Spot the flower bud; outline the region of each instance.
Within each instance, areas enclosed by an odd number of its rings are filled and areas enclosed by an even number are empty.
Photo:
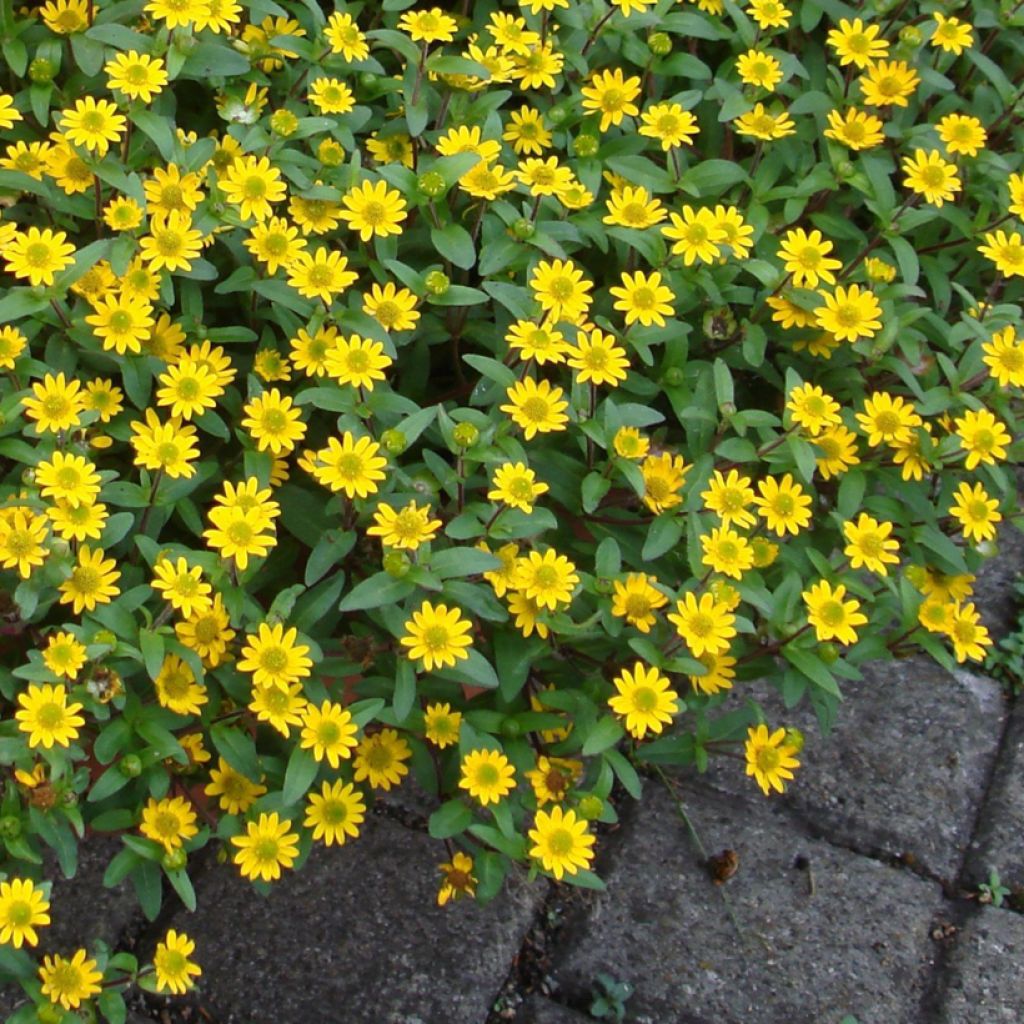
[[[335,139],[325,139],[320,142],[317,152],[317,156],[321,163],[328,167],[335,167],[339,166],[343,163],[345,156],[345,150]]]
[[[397,456],[406,450],[407,444],[407,439],[405,435],[402,431],[395,429],[388,429],[381,434],[381,443],[384,448],[390,455]]]
[[[522,727],[519,721],[513,716],[508,716],[502,722],[500,728],[501,735],[507,739],[515,739],[520,737],[522,733]]]
[[[648,39],[648,45],[651,51],[655,56],[662,57],[666,56],[672,51],[672,43],[671,38],[667,33],[661,32],[654,32]]]
[[[546,116],[549,122],[554,125],[558,126],[565,122],[568,117],[568,112],[563,106],[555,106],[546,112]]]
[[[906,25],[899,31],[899,44],[908,48],[917,48],[923,43],[923,35],[920,29],[914,25]]]
[[[534,236],[535,231],[535,226],[531,221],[525,218],[520,218],[511,225],[510,232],[515,239],[524,241]]]
[[[672,366],[667,369],[662,378],[663,385],[669,387],[679,387],[683,385],[685,381],[685,375],[683,369],[677,366]]]
[[[397,550],[389,550],[384,555],[382,562],[384,571],[390,576],[395,579],[400,579],[405,577],[409,572],[411,568],[411,564],[408,557],[403,551]]]
[[[604,801],[599,797],[594,794],[586,794],[579,800],[578,809],[581,817],[590,821],[597,820],[603,812],[604,808]]]
[[[6,815],[0,818],[0,839],[11,840],[18,838],[21,834],[22,830],[22,823],[20,817],[16,815]]]
[[[419,191],[430,198],[436,198],[444,194],[446,187],[446,183],[444,178],[438,171],[428,171],[418,177],[417,184]]]
[[[293,135],[300,125],[297,116],[292,112],[286,109],[278,109],[270,116],[269,123],[272,131],[277,135],[284,138]]]
[[[598,594],[610,594],[614,588],[614,583],[612,579],[603,576],[595,578],[595,589]]]
[[[840,653],[836,645],[829,643],[821,643],[817,651],[818,655],[825,664],[829,665],[833,664],[839,659]]]
[[[136,754],[129,754],[122,758],[119,763],[118,768],[121,774],[128,778],[137,778],[141,773],[143,768],[141,759]]]
[[[600,141],[596,136],[588,133],[584,133],[577,136],[573,144],[575,155],[585,158],[594,157],[598,152]]]
[[[172,851],[166,851],[161,859],[162,866],[169,871],[181,870],[185,868],[187,864],[187,853],[183,848],[179,848]]]
[[[58,1004],[47,1002],[37,1006],[35,1012],[38,1024],[58,1024],[64,1017],[65,1010]]]
[[[794,726],[786,727],[785,738],[785,744],[791,747],[795,753],[799,753],[804,748],[805,738],[801,730]]]
[[[476,444],[479,440],[480,434],[479,430],[474,424],[467,422],[461,422],[455,428],[453,432],[453,438],[456,444],[462,448],[468,448]]]
[[[51,82],[56,74],[57,68],[53,61],[45,58],[35,58],[29,66],[28,72],[30,80],[36,84],[47,84]]]
[[[93,643],[107,645],[113,647],[117,645],[117,636],[111,631],[106,629],[97,631],[93,638]]]
[[[437,297],[442,296],[448,291],[450,284],[449,278],[442,271],[432,271],[426,277],[425,284],[430,294]]]

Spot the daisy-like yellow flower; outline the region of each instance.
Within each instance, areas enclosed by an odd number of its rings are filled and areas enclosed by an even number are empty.
[[[251,227],[249,236],[243,243],[253,256],[266,266],[268,274],[274,275],[281,267],[288,269],[292,263],[305,249],[307,245],[306,239],[300,236],[298,228],[283,217],[271,217]]]
[[[563,363],[570,348],[563,334],[550,324],[535,324],[527,319],[512,322],[505,339],[510,348],[514,350],[520,359],[528,361],[532,360],[541,365],[548,363]]]
[[[833,248],[833,243],[823,237],[820,231],[814,230],[808,232],[798,228],[787,232],[783,238],[778,251],[779,258],[783,260],[786,271],[792,275],[793,284],[798,288],[816,288],[820,281],[830,285],[836,283],[833,271],[842,267],[842,262],[828,256]]]
[[[858,640],[856,628],[869,620],[859,611],[860,603],[855,599],[844,600],[847,588],[841,584],[834,587],[826,580],[821,580],[802,593],[807,610],[808,620],[814,628],[818,640],[823,642],[835,640],[845,645],[854,644]]]
[[[554,806],[550,813],[538,809],[535,820],[535,828],[529,830],[528,835],[533,844],[529,855],[540,862],[544,870],[549,872],[559,881],[567,874],[571,876],[590,867],[594,856],[593,845],[596,839],[588,832],[586,820],[577,819],[576,811]]]
[[[825,305],[813,309],[820,327],[842,341],[855,341],[863,337],[873,337],[881,328],[881,307],[875,295],[869,290],[854,284],[848,287],[838,286],[833,293],[823,295]]]
[[[755,48],[740,54],[736,63],[737,73],[744,84],[773,91],[783,77],[781,63],[772,55]]]
[[[130,99],[138,99],[147,104],[167,86],[168,78],[163,59],[131,50],[126,52],[119,53],[104,65],[104,70],[108,77],[108,87],[119,91]]]
[[[210,6],[208,0],[150,0],[143,9],[156,20],[163,21],[169,29],[190,26],[201,18],[209,16]]]
[[[28,346],[28,341],[24,334],[13,326],[0,327],[0,370],[13,370],[19,357],[24,353]],[[77,382],[72,380],[72,384]]]
[[[356,280],[358,275],[350,270],[347,256],[320,246],[314,253],[297,252],[286,266],[289,284],[305,297],[321,299],[325,304],[330,304]]]
[[[462,760],[459,787],[468,791],[469,795],[477,800],[485,807],[491,803],[496,804],[515,788],[515,769],[504,754],[496,750],[479,749],[468,752]]]
[[[298,835],[290,831],[292,824],[291,820],[280,818],[277,812],[260,814],[258,821],[247,822],[245,835],[231,837],[231,842],[237,849],[234,855],[234,861],[244,878],[269,882],[277,880],[281,877],[282,869],[291,869],[298,855]]]
[[[983,361],[989,368],[989,374],[1004,388],[1009,386],[1024,387],[1024,338],[1018,338],[1014,327],[1010,325],[994,334],[989,341],[982,345]]]
[[[348,759],[357,744],[356,736],[358,729],[352,719],[351,713],[341,705],[325,699],[321,705],[307,704],[303,712],[303,726],[300,738],[300,747],[312,750],[314,758],[318,761],[327,760],[332,768],[338,768],[340,759]]]
[[[698,122],[694,115],[677,103],[671,102],[651,104],[642,114],[638,133],[642,136],[657,140],[664,152],[685,145],[691,145],[699,132]]]
[[[990,497],[984,487],[978,482],[972,486],[964,480],[954,494],[954,503],[949,510],[950,515],[960,523],[963,534],[967,539],[979,542],[994,539],[996,532],[996,525],[1002,521],[1002,515],[998,510],[999,500]]]
[[[290,453],[305,436],[306,425],[301,419],[301,410],[295,407],[290,396],[282,395],[278,389],[274,388],[253,399],[242,408],[245,416],[240,425],[256,440],[258,450],[271,452],[275,455]]]
[[[850,20],[841,18],[837,28],[830,29],[827,39],[827,45],[835,51],[839,59],[839,64],[844,67],[851,64],[861,69],[871,66],[873,62],[888,55],[889,44],[885,39],[880,37],[881,30],[878,25],[864,23],[860,18]]]
[[[622,285],[609,288],[610,294],[618,299],[613,308],[624,312],[626,325],[630,326],[637,322],[644,326],[656,325],[660,327],[665,327],[665,317],[673,315],[674,311],[671,303],[676,297],[672,290],[662,283],[662,275],[656,271],[648,274],[639,271],[635,273],[623,272],[621,277]]]
[[[114,559],[105,559],[105,552],[99,549],[93,550],[84,544],[79,550],[76,564],[72,568],[70,576],[59,587],[61,604],[71,604],[75,615],[80,614],[82,610],[91,611],[99,604],[107,604],[121,593],[115,582],[122,576]]]
[[[366,181],[348,190],[342,197],[342,205],[346,208],[338,213],[339,218],[347,223],[350,230],[357,231],[362,241],[366,242],[377,236],[384,237],[393,234],[400,234],[407,216],[405,200],[397,190],[390,189],[384,179],[374,183]]]
[[[933,16],[935,20],[935,26],[929,41],[931,46],[940,48],[945,52],[952,52],[958,56],[967,48],[973,44],[973,31],[971,25],[962,21],[957,17],[949,16],[936,12]]]
[[[621,68],[616,68],[592,73],[588,84],[582,87],[583,109],[588,112],[601,114],[599,129],[603,133],[613,126],[620,125],[625,116],[636,116],[640,111],[635,102],[641,91],[641,79],[637,76],[625,77]]]
[[[696,659],[701,662],[705,669],[703,674],[688,675],[688,679],[694,691],[709,695],[713,695],[719,692],[731,689],[735,675],[734,667],[737,659],[727,654],[712,654],[707,652]]]
[[[187,212],[175,210],[164,216],[153,216],[150,222],[149,233],[140,240],[141,255],[151,272],[165,269],[171,272],[181,270],[186,272],[191,269],[192,262],[200,253],[202,235],[200,231],[192,227],[192,221]]]
[[[492,480],[492,488],[487,495],[489,500],[502,502],[510,507],[518,509],[528,514],[532,513],[536,499],[549,490],[547,483],[537,481],[534,471],[521,462],[501,464],[495,471]]]
[[[788,26],[792,12],[785,7],[781,0],[752,0],[745,10],[761,29],[776,28],[782,28]]]
[[[5,130],[11,128],[14,124],[23,119],[21,114],[14,105],[14,101],[12,97],[6,94],[0,93],[0,130]]]
[[[143,468],[161,472],[173,479],[192,477],[196,468],[190,464],[199,457],[200,453],[196,443],[197,434],[195,428],[175,417],[162,424],[154,409],[145,409],[145,421],[132,421],[131,426],[133,433],[131,444],[136,450],[135,464]]]
[[[458,742],[462,720],[461,712],[452,710],[450,704],[437,702],[429,705],[424,710],[424,731],[426,739],[442,750]]]
[[[998,271],[1008,277],[1024,276],[1024,237],[1018,232],[1007,232],[999,230],[994,232],[988,232],[983,236],[984,244],[977,247],[977,251],[994,263]]]
[[[67,747],[78,738],[79,728],[86,721],[79,713],[83,706],[76,702],[68,703],[65,685],[38,684],[30,683],[25,691],[18,695],[19,710],[14,715],[20,730],[28,735],[29,748],[41,746],[48,750],[54,746]]]
[[[127,122],[125,116],[119,113],[115,104],[107,99],[96,100],[93,96],[86,96],[76,101],[71,109],[64,110],[60,115],[62,130],[67,139],[75,145],[82,146],[102,157],[106,154],[110,144],[118,142]]]
[[[736,259],[744,260],[749,256],[753,243],[754,228],[751,224],[747,224],[739,210],[732,206],[727,207],[720,204],[714,208],[714,215],[716,223],[724,234],[724,238],[719,241],[719,245],[727,245]]]
[[[776,477],[769,476],[757,483],[759,495],[752,500],[757,507],[759,515],[765,520],[767,527],[782,538],[788,532],[794,535],[811,523],[811,497],[803,492],[802,486],[794,480],[792,474],[786,473],[780,482]]]
[[[33,286],[44,285],[48,287],[54,284],[55,276],[71,264],[76,250],[74,245],[66,241],[67,237],[64,232],[29,227],[25,232],[17,231],[2,249],[7,271],[19,278],[26,279]]]
[[[828,128],[823,132],[825,136],[855,151],[870,149],[884,143],[883,122],[874,115],[850,106],[843,114],[838,110],[831,110],[827,116]]]
[[[36,567],[40,566],[49,555],[49,551],[45,545],[47,533],[47,516],[37,515],[27,510],[15,510],[5,518],[0,518],[0,567],[9,569],[16,568],[22,579],[29,579]]]
[[[869,66],[859,79],[865,103],[870,106],[882,107],[889,106],[908,107],[909,99],[920,83],[920,75],[904,61],[891,61],[879,60]]]
[[[369,54],[369,46],[351,13],[335,12],[329,18],[324,33],[333,53],[342,55],[347,61],[358,62],[366,59]]]
[[[670,212],[670,225],[661,228],[661,233],[672,242],[671,251],[674,255],[682,255],[685,266],[690,266],[697,261],[709,263],[716,261],[722,255],[718,243],[725,241],[726,233],[719,223],[713,211],[706,208],[696,209],[684,204],[681,214]]]
[[[980,616],[972,602],[964,605],[955,605],[946,632],[953,644],[955,657],[960,664],[967,660],[983,661],[987,653],[985,649],[993,645],[988,630],[980,621]]]
[[[714,571],[736,579],[741,579],[744,573],[753,566],[753,551],[748,540],[740,534],[726,526],[721,526],[713,529],[710,534],[701,535],[701,542],[703,550],[702,564]]]
[[[788,397],[786,408],[790,412],[793,422],[804,428],[812,436],[820,434],[827,429],[841,424],[840,405],[819,387],[808,383],[793,388]]]
[[[183,995],[194,986],[196,977],[200,976],[202,972],[200,967],[189,959],[195,949],[195,942],[186,935],[170,929],[154,951],[153,961],[157,992],[168,991],[175,995]]]
[[[525,776],[530,783],[539,806],[563,801],[571,788],[582,778],[583,768],[582,761],[539,755],[534,769],[525,772]]]
[[[325,369],[328,375],[340,383],[369,391],[373,390],[375,383],[386,379],[384,371],[394,362],[384,351],[383,343],[362,338],[357,335],[352,335],[347,339],[339,336],[325,358]]]
[[[453,854],[451,861],[439,865],[439,869],[442,873],[443,879],[437,895],[437,904],[442,907],[451,901],[467,896],[472,897],[475,893],[475,889],[478,879],[473,875],[474,865],[473,858],[459,850]]]
[[[351,783],[345,783],[339,779],[331,783],[323,782],[319,793],[311,792],[306,808],[305,827],[313,830],[313,840],[323,841],[326,846],[344,845],[347,839],[359,837],[360,825],[364,822],[366,807],[362,795]]]
[[[955,165],[944,160],[936,150],[926,151],[915,148],[913,157],[905,157],[902,163],[903,169],[906,174],[903,183],[917,195],[923,196],[928,203],[940,207],[947,201],[952,201],[962,187]]]
[[[515,173],[521,184],[526,185],[531,195],[536,197],[555,195],[571,185],[574,179],[571,169],[560,164],[557,157],[544,158],[528,158],[520,161]]]
[[[39,970],[39,977],[41,981],[41,992],[53,1005],[59,1005],[68,1011],[76,1009],[85,1001],[102,992],[102,974],[97,968],[97,961],[88,957],[86,949],[79,949],[69,958],[59,955],[45,956]]]
[[[393,282],[382,285],[374,283],[363,297],[363,312],[375,319],[386,331],[395,332],[416,329],[421,314],[416,310],[417,296],[407,288],[397,288]]]
[[[939,120],[936,126],[940,138],[950,154],[961,154],[973,157],[984,147],[987,140],[987,133],[978,117],[950,114]]]
[[[623,619],[644,633],[648,633],[657,620],[655,611],[667,604],[668,598],[656,588],[657,578],[643,573],[629,573],[624,581],[615,579],[611,613]]]
[[[503,140],[511,143],[516,155],[539,155],[553,144],[550,131],[545,126],[542,113],[537,109],[524,105],[517,111],[510,111],[508,120],[502,135]],[[495,14],[491,18],[502,16]]]
[[[87,660],[87,649],[72,633],[61,631],[50,636],[42,653],[43,662],[54,674],[74,681]]]
[[[164,659],[162,666],[153,683],[160,705],[180,715],[198,715],[208,700],[206,689],[197,681],[189,664],[175,654],[167,654]]]
[[[355,497],[364,498],[377,492],[379,482],[386,478],[383,469],[387,463],[387,459],[379,455],[380,444],[366,437],[357,438],[346,430],[341,439],[329,438],[327,447],[316,451],[313,466],[313,475],[318,482],[334,491],[344,491],[349,500]]]
[[[398,22],[398,28],[408,33],[413,41],[427,43],[452,41],[458,26],[456,20],[437,7],[426,10],[404,12]]]
[[[220,809],[230,814],[244,814],[259,797],[267,792],[267,788],[261,784],[254,782],[230,766],[223,758],[219,756],[217,767],[210,770],[210,783],[204,787],[205,795],[218,798]]]
[[[728,651],[732,638],[736,636],[735,617],[725,604],[717,600],[713,594],[705,593],[699,598],[692,592],[688,592],[676,601],[676,611],[668,614],[668,619],[675,625],[678,635],[682,638],[693,655],[697,658],[706,653],[717,654]]]
[[[408,774],[408,767],[406,763],[412,756],[412,752],[407,742],[393,729],[386,728],[365,737],[359,743],[353,762],[354,777],[356,782],[367,781],[372,788],[388,791],[394,786],[400,784],[403,777]]]
[[[640,460],[647,456],[650,448],[650,440],[635,427],[620,427],[613,437],[612,444],[615,454],[622,458],[633,460]]]
[[[18,950],[25,944],[35,947],[38,943],[38,934],[36,929],[50,924],[50,904],[41,890],[29,879],[13,878],[0,882],[0,944],[9,945]]]
[[[785,110],[773,115],[762,103],[756,103],[751,110],[736,118],[734,122],[737,134],[752,137],[761,141],[774,141],[795,134],[795,124]]]
[[[161,558],[153,567],[154,576],[152,587],[179,612],[186,617],[191,617],[195,614],[201,614],[211,607],[212,586],[202,579],[202,569],[198,566],[190,567],[185,557],[180,557],[174,562],[169,558]]]
[[[716,513],[720,518],[723,525],[735,525],[741,527],[751,527],[756,521],[755,515],[747,509],[755,501],[755,493],[751,487],[751,479],[743,476],[735,469],[730,469],[726,475],[716,469],[708,483],[708,489],[701,494],[706,508]]]
[[[374,513],[374,523],[366,531],[368,536],[380,537],[386,547],[408,550],[416,550],[423,544],[431,541],[442,524],[440,520],[430,518],[430,505],[419,506],[413,501],[398,511],[388,504],[381,504]]]
[[[876,393],[865,400],[864,411],[855,415],[861,429],[868,439],[868,444],[874,447],[884,444],[905,443],[909,440],[913,429],[922,425],[922,420],[912,404],[899,396],[894,396],[885,391]]]
[[[273,625],[261,623],[256,634],[248,633],[237,666],[239,670],[251,674],[253,683],[258,686],[275,686],[285,689],[291,684],[308,677],[313,661],[307,657],[309,646],[297,642],[298,632],[295,627],[286,628],[281,622]]]
[[[139,827],[142,835],[162,845],[168,853],[181,848],[183,844],[199,833],[196,824],[196,814],[188,800],[180,795],[172,798],[157,799],[150,797],[142,813],[142,822]]]
[[[129,231],[139,226],[142,222],[144,215],[144,210],[137,202],[129,197],[118,196],[104,207],[104,221],[113,231]]]
[[[589,293],[593,286],[592,282],[584,278],[581,270],[570,260],[556,259],[550,262],[541,260],[534,269],[529,285],[536,299],[552,321],[579,322],[586,314],[593,300]]]
[[[514,580],[514,588],[540,607],[554,611],[571,603],[573,591],[579,580],[575,565],[565,556],[558,553],[551,547],[542,554],[535,550],[518,560]]]
[[[899,542],[891,536],[893,529],[893,523],[884,521],[881,522],[862,512],[856,522],[848,521],[843,524],[843,532],[847,543],[843,553],[850,559],[851,568],[856,569],[863,567],[882,576],[888,575],[887,565],[899,565]]]
[[[636,739],[643,739],[649,730],[658,735],[679,710],[678,695],[671,688],[670,681],[656,668],[646,666],[638,660],[631,669],[623,669],[613,681],[617,692],[608,701],[612,711],[624,718],[627,731]]]
[[[567,365],[576,370],[576,381],[581,384],[589,383],[595,386],[607,385],[615,387],[627,378],[628,360],[625,349],[617,345],[614,336],[606,333],[598,328],[577,332],[577,345],[567,351]]]
[[[316,80],[310,87],[308,97],[310,104],[318,109],[321,113],[330,114],[347,114],[355,107],[355,96],[347,84],[335,78],[323,77]]]
[[[100,338],[104,349],[122,355],[129,352],[137,354],[141,352],[143,341],[147,339],[153,325],[152,308],[148,303],[122,295],[108,295],[97,298],[93,304],[94,313],[85,317],[85,322],[92,326],[94,334]]]
[[[745,747],[746,765],[746,775],[754,777],[765,796],[771,795],[771,791],[784,792],[786,781],[793,779],[793,770],[801,764],[794,755],[798,752],[796,747],[787,742],[787,731],[781,727],[770,734],[766,725],[760,724],[749,729]]]
[[[446,667],[454,667],[459,660],[466,660],[469,656],[467,648],[472,645],[472,638],[469,634],[472,629],[472,622],[462,618],[460,608],[443,604],[434,604],[428,600],[423,602],[405,623],[405,633],[400,639],[401,645],[407,648],[406,655],[411,661],[420,661],[422,670],[427,672]]]
[[[683,501],[679,492],[684,484],[686,476],[692,467],[686,464],[682,456],[663,451],[658,455],[648,455],[641,464],[641,473],[644,485],[644,502],[656,515],[678,505]]]
[[[987,409],[971,410],[955,420],[956,433],[966,454],[965,466],[967,470],[973,470],[980,464],[990,465],[1007,458],[1006,445],[1010,444],[1012,439],[1003,422],[998,419]]]
[[[219,186],[230,204],[238,207],[242,220],[263,221],[272,215],[272,204],[285,199],[286,187],[279,171],[268,158],[246,155],[234,160],[223,177],[218,179]]]
[[[95,465],[83,457],[75,455],[67,455],[60,451],[55,451],[51,459],[40,462],[36,468],[36,481],[39,485],[41,496],[74,505],[92,504],[98,496],[100,481]]]
[[[614,189],[608,199],[606,205],[607,212],[603,219],[603,223],[616,226],[641,230],[655,225],[663,221],[668,214],[660,200],[654,198],[645,188],[626,185],[619,189]]]
[[[560,387],[553,387],[547,379],[538,382],[530,376],[510,386],[506,393],[508,403],[499,407],[502,412],[508,413],[513,422],[523,430],[525,439],[530,440],[537,434],[565,430],[569,419],[565,412],[569,405]]]

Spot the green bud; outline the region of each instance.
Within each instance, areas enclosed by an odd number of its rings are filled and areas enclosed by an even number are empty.
[[[785,744],[793,748],[795,753],[799,753],[803,749],[805,742],[805,737],[801,730],[796,727],[792,726],[786,729],[785,738]]]
[[[360,87],[365,90],[371,90],[376,88],[379,76],[371,71],[363,71],[358,77]]]
[[[723,417],[727,420],[736,414],[737,408],[735,404],[731,402],[726,402],[721,405],[720,410]]]
[[[67,789],[62,792],[60,797],[62,806],[68,808],[77,806],[78,802],[78,795],[73,790]]]
[[[922,44],[923,40],[923,35],[920,29],[914,25],[906,25],[899,31],[899,42],[905,46],[916,48]]]
[[[565,122],[568,116],[568,112],[564,107],[558,106],[554,106],[545,114],[549,122],[557,126]]]
[[[998,552],[998,546],[991,540],[983,540],[975,545],[975,550],[984,558],[989,558],[995,556]]]
[[[442,195],[445,191],[447,186],[444,178],[438,171],[429,171],[419,176],[417,186],[420,192],[431,198],[436,198]]]
[[[648,45],[652,53],[657,56],[663,57],[669,54],[672,48],[672,42],[671,38],[667,33],[661,32],[654,32],[648,39]]]
[[[20,816],[14,815],[6,815],[0,818],[0,839],[11,840],[18,838],[21,834],[22,830],[22,824]]]
[[[437,481],[429,472],[423,471],[412,478],[411,483],[414,490],[419,494],[423,496],[428,497],[435,495],[439,489],[439,485]]]
[[[599,797],[593,794],[586,794],[579,800],[578,809],[581,817],[589,821],[597,820],[603,812],[604,808],[604,801]]]
[[[600,145],[600,140],[594,135],[588,133],[584,133],[577,136],[574,142],[574,151],[577,156],[587,158],[596,156]]]
[[[136,754],[129,754],[122,758],[119,763],[118,768],[121,774],[128,778],[136,778],[141,774],[143,767],[141,759]]]
[[[222,845],[217,848],[216,855],[216,862],[219,864],[225,864],[228,860],[228,851],[224,845]]]
[[[478,442],[480,435],[479,429],[471,423],[467,422],[462,422],[457,425],[453,432],[453,437],[456,444],[462,448],[468,448],[474,445]]]
[[[117,645],[117,637],[111,630],[100,630],[93,636],[93,642],[97,644],[101,644],[113,647]]]
[[[434,296],[443,296],[448,290],[450,286],[450,280],[442,271],[432,271],[427,275],[425,283],[428,291]]]
[[[674,366],[668,368],[663,375],[662,382],[665,386],[672,387],[679,387],[683,385],[685,380],[685,374],[681,367]]]
[[[407,439],[405,435],[402,431],[395,429],[388,429],[381,434],[381,442],[385,450],[391,455],[398,455],[405,451],[407,446]]]
[[[411,569],[411,564],[409,559],[405,552],[400,550],[389,550],[384,555],[382,562],[384,571],[390,576],[395,579],[400,579],[405,577]]]
[[[288,137],[295,133],[299,126],[299,121],[296,115],[291,111],[284,109],[278,109],[270,117],[270,126],[273,132],[279,136],[284,137]]]
[[[834,664],[840,658],[840,653],[835,644],[829,643],[821,643],[818,648],[817,654],[826,665]]]
[[[531,221],[525,218],[520,218],[511,225],[510,232],[514,238],[523,241],[533,237],[535,233],[535,226]]]
[[[595,590],[600,594],[610,594],[614,588],[614,580],[604,576],[595,578]]]
[[[162,866],[169,871],[181,870],[186,868],[188,856],[186,852],[182,847],[171,851],[165,852],[161,859]]]
[[[39,84],[46,84],[52,81],[57,72],[57,68],[54,62],[45,58],[36,58],[30,63],[28,71],[30,80],[34,83]]]
[[[841,160],[836,163],[835,172],[837,177],[842,180],[845,180],[855,173],[855,168],[853,163],[848,160]]]
[[[54,1003],[46,1002],[37,1006],[36,1011],[36,1017],[39,1024],[60,1024],[65,1012],[62,1007]]]
[[[502,736],[508,739],[515,739],[520,737],[522,733],[522,726],[514,717],[510,716],[504,719],[500,727],[500,731]]]

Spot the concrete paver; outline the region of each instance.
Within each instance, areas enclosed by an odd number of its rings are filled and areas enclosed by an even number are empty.
[[[901,1024],[914,1020],[931,962],[930,923],[942,904],[940,887],[914,875],[806,836],[781,808],[687,788],[683,800],[709,852],[732,849],[740,855],[737,874],[719,891],[692,848],[686,831],[663,787],[652,785],[607,873],[608,891],[572,928],[553,974],[565,991],[577,997],[590,990],[599,971],[634,984],[628,1019],[644,1024],[680,1021],[744,1024],[757,1020],[805,1024],[838,1023],[845,1014],[854,1014],[861,1024]],[[743,937],[727,915],[723,892],[734,910]]]

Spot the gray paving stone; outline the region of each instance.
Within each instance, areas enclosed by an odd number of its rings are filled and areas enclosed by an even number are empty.
[[[984,562],[975,585],[974,600],[983,620],[995,636],[1004,635],[1016,620],[1020,599],[1015,590],[1014,584],[1024,573],[1024,533],[1013,525],[1004,522],[997,535],[997,554]],[[1017,477],[1024,485],[1024,472]]]
[[[528,998],[520,1009],[515,1019],[518,1024],[583,1024],[594,1019],[590,1015],[585,1016],[568,1007],[540,996],[535,995]]]
[[[289,1024],[307,1021],[336,1024],[482,1024],[504,980],[544,891],[541,886],[513,885],[485,909],[466,899],[444,908],[436,907],[437,864],[445,859],[443,845],[384,818],[370,816],[362,836],[341,848],[317,848],[301,871],[287,872],[263,898],[227,864],[211,871],[197,884],[198,910],[178,913],[168,925],[186,931],[196,942],[196,957],[203,967],[203,1004],[219,1024]]]
[[[983,908],[970,919],[960,933],[945,975],[945,997],[939,1019],[942,1024],[1018,1024],[1024,1017],[1024,971],[1021,966],[1024,955],[1024,918],[1010,911],[992,908]]]
[[[46,876],[53,884],[50,902],[51,925],[39,930],[40,944],[36,952],[69,954],[83,946],[92,948],[95,939],[99,939],[113,946],[134,928],[140,926],[144,919],[130,882],[126,881],[111,889],[103,888],[102,879],[111,858],[123,848],[120,841],[110,836],[93,835],[80,845],[78,869],[73,879],[65,879],[53,859],[47,864]],[[20,989],[4,985],[0,990],[0,1019],[4,1018],[22,998]],[[17,869],[10,869],[13,876]]]
[[[1012,713],[999,763],[987,799],[981,812],[978,826],[968,859],[966,879],[975,884],[987,880],[989,872],[993,868],[998,871],[1003,884],[1011,888],[1024,888],[1024,703],[1019,702]]]
[[[1006,710],[1000,687],[992,681],[962,670],[951,675],[926,657],[866,665],[862,681],[843,681],[844,699],[831,735],[821,736],[815,715],[806,704],[788,711],[769,683],[739,685],[735,690],[736,701],[751,696],[760,702],[771,725],[795,725],[804,731],[806,742],[799,771],[783,800],[829,838],[861,850],[911,857],[924,869],[948,881],[956,879],[993,765]],[[756,789],[738,761],[715,759],[706,778],[718,788],[746,795]]]
[[[635,992],[628,1004],[630,1020],[642,1024],[748,1024],[753,1020],[791,1024],[838,1024],[845,1014],[854,1014],[861,1024],[910,1024],[915,1018],[933,951],[928,928],[942,901],[939,887],[914,875],[808,837],[791,821],[783,808],[687,787],[683,794],[687,809],[708,851],[735,850],[739,856],[738,872],[720,891],[712,883],[663,787],[651,786],[605,876],[609,888],[582,919],[573,924],[552,973],[572,1001],[588,991],[599,971],[633,984]],[[744,933],[742,939],[727,915],[724,892]],[[797,866],[806,857],[810,870]]]

